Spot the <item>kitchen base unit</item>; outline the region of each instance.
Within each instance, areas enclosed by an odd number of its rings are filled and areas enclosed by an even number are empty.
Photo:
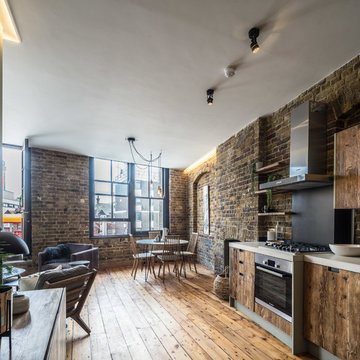
[[[256,323],[272,334],[291,348],[294,355],[307,351],[306,343],[303,337],[303,255],[282,252],[264,246],[264,243],[237,243],[230,243],[230,305],[235,307]]]

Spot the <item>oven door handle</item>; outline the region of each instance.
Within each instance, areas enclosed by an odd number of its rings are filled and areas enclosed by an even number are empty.
[[[259,270],[270,274],[281,278],[284,278],[286,275],[280,273],[264,268],[260,266],[256,266],[256,270],[257,269]]]

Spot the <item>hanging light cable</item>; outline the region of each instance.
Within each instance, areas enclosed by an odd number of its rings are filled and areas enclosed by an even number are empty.
[[[134,152],[139,156],[141,160],[145,162],[150,168],[150,186],[151,190],[153,188],[153,184],[152,171],[153,163],[157,161],[160,170],[161,172],[161,163],[162,149],[158,155],[159,156],[153,157],[153,155],[151,151],[150,154],[150,159],[148,159],[141,154],[137,149],[134,143],[136,139],[133,137],[129,137],[125,139],[129,142],[130,151],[134,163],[137,163],[134,154]],[[159,197],[164,197],[164,193],[160,185],[159,185],[157,190]]]

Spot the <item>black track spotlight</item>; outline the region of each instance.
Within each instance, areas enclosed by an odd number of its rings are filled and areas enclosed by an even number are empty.
[[[213,100],[214,90],[212,89],[208,89],[207,92],[207,102],[209,106],[213,105]]]
[[[257,38],[259,35],[259,28],[253,27],[255,28],[250,29],[248,34],[251,41],[250,47],[253,53],[257,53],[258,52],[260,48],[257,42]]]

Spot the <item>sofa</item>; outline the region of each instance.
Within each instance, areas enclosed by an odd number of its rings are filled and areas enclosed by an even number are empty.
[[[70,267],[69,262],[84,260],[89,260],[89,269],[99,269],[99,249],[91,244],[69,243],[64,244],[60,244],[55,247],[49,247],[44,250],[38,254],[38,272],[53,269],[61,265],[63,269]]]

